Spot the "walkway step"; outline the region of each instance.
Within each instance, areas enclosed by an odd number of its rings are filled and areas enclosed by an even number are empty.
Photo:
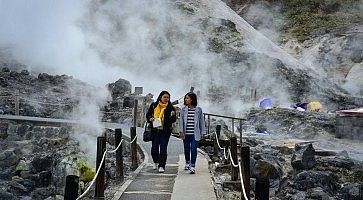
[[[184,170],[185,160],[183,155],[180,155],[179,162],[179,169],[177,177],[175,180],[175,182],[171,198],[171,200],[189,200],[193,199],[204,200],[215,200],[216,198],[210,172],[208,168],[208,162],[206,158],[200,152],[198,155],[196,165],[196,174],[190,174],[189,171]]]
[[[171,166],[169,165],[166,166],[165,173],[159,173],[150,166],[145,166],[133,181],[122,195],[120,200],[131,200],[135,199],[148,200],[155,200],[159,199],[164,200],[171,200],[171,195],[173,191],[173,187],[178,170],[178,166],[174,165]]]

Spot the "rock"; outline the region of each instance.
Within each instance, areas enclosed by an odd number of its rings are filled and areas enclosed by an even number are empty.
[[[363,60],[363,50],[356,49],[358,50],[355,50],[351,53],[350,58],[354,63],[361,63]]]
[[[34,200],[29,196],[25,196],[21,197],[21,199],[19,200]]]
[[[51,181],[52,175],[51,171],[43,171],[39,173],[39,177],[41,185],[39,186],[42,187],[46,187],[50,185]]]
[[[20,73],[20,75],[27,76],[30,74],[28,70],[22,70]]]
[[[45,199],[53,195],[53,189],[49,188],[39,188],[35,189],[31,194],[31,197],[34,199]]]
[[[6,150],[0,153],[0,169],[5,169],[12,166],[15,168],[15,167],[19,161],[20,160],[19,156],[15,153],[15,150]]]
[[[33,173],[37,173],[43,171],[49,171],[51,169],[53,160],[51,155],[47,155],[43,156],[42,155],[38,155],[34,157],[32,162],[31,163],[31,170]]]
[[[110,84],[109,83],[108,88],[111,93],[112,98],[115,99],[120,98],[118,97],[123,97],[127,94],[131,93],[131,86],[130,82],[124,79],[120,79],[113,83]]]
[[[359,196],[363,194],[360,194],[360,192],[363,192],[359,190],[363,188],[363,186],[358,183],[347,183],[346,186],[345,184],[341,190],[341,198],[344,199],[358,199],[363,196]]]
[[[26,133],[32,129],[32,127],[30,125],[26,124],[21,124],[18,128],[18,135],[21,137],[23,137]]]
[[[21,159],[15,169],[15,172],[20,174],[22,171],[28,171],[29,169],[29,167],[25,160],[22,159],[22,161]]]
[[[27,188],[20,184],[14,181],[10,181],[9,184],[9,191],[14,195],[19,196],[28,194],[28,192],[29,192]]]
[[[309,193],[309,198],[314,199],[329,200],[329,195],[325,192],[324,191],[322,188],[318,187],[317,188],[313,188],[310,192],[309,190],[310,195]]]
[[[0,200],[16,200],[17,198],[12,194],[6,191],[4,191],[1,187],[0,189]]]
[[[254,168],[255,168],[254,172],[253,172],[256,177],[265,178],[270,178],[272,179],[281,178],[282,174],[282,169],[277,165],[265,160],[259,159],[261,160],[257,160],[255,165]]]
[[[6,67],[3,67],[2,70],[2,72],[10,72],[10,69]]]
[[[8,125],[4,123],[0,123],[0,139],[5,139],[8,137],[7,128],[8,130]]]
[[[323,34],[329,33],[329,30],[327,28],[321,27],[323,28],[318,28],[313,30],[311,33],[311,35],[315,37],[318,36],[325,35]]]
[[[350,169],[355,165],[353,160],[348,157],[335,156],[333,157],[325,157],[319,158],[319,162],[322,166],[329,167],[333,167],[346,169]]]
[[[18,131],[18,126],[10,123],[8,124],[7,133],[8,137],[10,137],[14,139],[18,139],[18,133],[17,135]]]
[[[123,101],[123,108],[133,108],[134,106],[134,99],[133,99],[130,97],[125,97]],[[116,107],[112,104],[110,104],[111,107]]]
[[[49,81],[53,79],[54,78],[50,75],[46,73],[39,73],[38,75],[38,79],[41,81]]]
[[[291,164],[294,169],[301,170],[312,169],[315,165],[316,164],[315,157],[315,149],[314,149],[312,144],[309,144],[304,147],[297,147],[294,149],[298,149],[296,153],[295,152],[291,159]]]
[[[329,172],[315,171],[311,170],[313,171],[304,171],[296,175],[296,176],[294,180],[294,187],[299,190],[304,191],[308,189],[310,189],[320,187],[326,192],[330,192],[331,193],[335,192],[338,188],[338,184],[337,183],[338,179],[333,174]]]

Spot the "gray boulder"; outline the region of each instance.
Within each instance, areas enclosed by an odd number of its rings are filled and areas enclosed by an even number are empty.
[[[311,169],[315,166],[316,162],[315,157],[315,149],[314,149],[312,144],[309,144],[305,146],[295,146],[295,150],[298,150],[294,154],[291,159],[291,164],[294,169],[300,170],[304,170]]]
[[[296,175],[296,176],[294,180],[294,187],[297,189],[301,191],[305,191],[309,189],[320,187],[325,191],[323,192],[333,193],[338,189],[338,185],[337,180],[338,180],[334,175],[333,173],[320,171],[316,171],[310,170],[312,171],[304,171]]]
[[[130,82],[124,79],[119,79],[114,83],[110,83],[108,86],[108,88],[111,93],[113,99],[117,99],[117,98],[121,97],[121,98],[125,96],[126,94],[131,93],[131,86]]]

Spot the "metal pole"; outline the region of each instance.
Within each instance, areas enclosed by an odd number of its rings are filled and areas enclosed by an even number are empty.
[[[239,120],[240,124],[240,146],[242,146],[242,120]]]
[[[235,137],[231,137],[230,140],[230,144],[231,158],[236,165],[238,163],[237,156],[237,138]],[[238,180],[238,169],[239,171],[238,167],[234,167],[232,163],[231,164],[231,180],[234,181]]]
[[[232,137],[235,137],[234,130],[234,119],[232,119]]]
[[[218,157],[219,151],[219,147],[217,143],[217,139],[215,137],[214,140],[214,156],[217,157]],[[216,128],[216,136],[219,140],[220,137],[221,125],[217,125]]]
[[[134,139],[136,136],[136,127],[130,127],[131,139],[132,142],[133,140],[135,141],[129,145],[131,145],[131,159],[132,163],[131,165],[131,169],[134,170],[138,167],[138,162],[137,149],[137,145],[136,140],[134,140]]]
[[[76,200],[78,196],[79,182],[79,177],[75,175],[68,175],[66,178],[66,183],[64,196],[64,200]]]
[[[123,164],[123,156],[122,143],[121,145],[117,151],[116,152],[116,176],[118,180],[122,182],[124,181]],[[122,139],[122,129],[115,129],[115,147],[117,147],[120,143]]]
[[[104,199],[105,181],[105,161],[104,161],[101,166],[100,173],[99,173],[97,178],[96,179],[95,194],[95,198],[98,199]],[[106,149],[106,137],[97,137],[97,151],[96,164],[96,168],[97,170],[100,166],[102,159],[104,153]]]
[[[207,126],[208,135],[210,135],[210,115],[208,115],[208,128]]]

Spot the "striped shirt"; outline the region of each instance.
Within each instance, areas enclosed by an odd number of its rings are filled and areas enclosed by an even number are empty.
[[[186,127],[186,134],[194,134],[194,120],[195,112],[195,108],[188,108],[187,120]]]

